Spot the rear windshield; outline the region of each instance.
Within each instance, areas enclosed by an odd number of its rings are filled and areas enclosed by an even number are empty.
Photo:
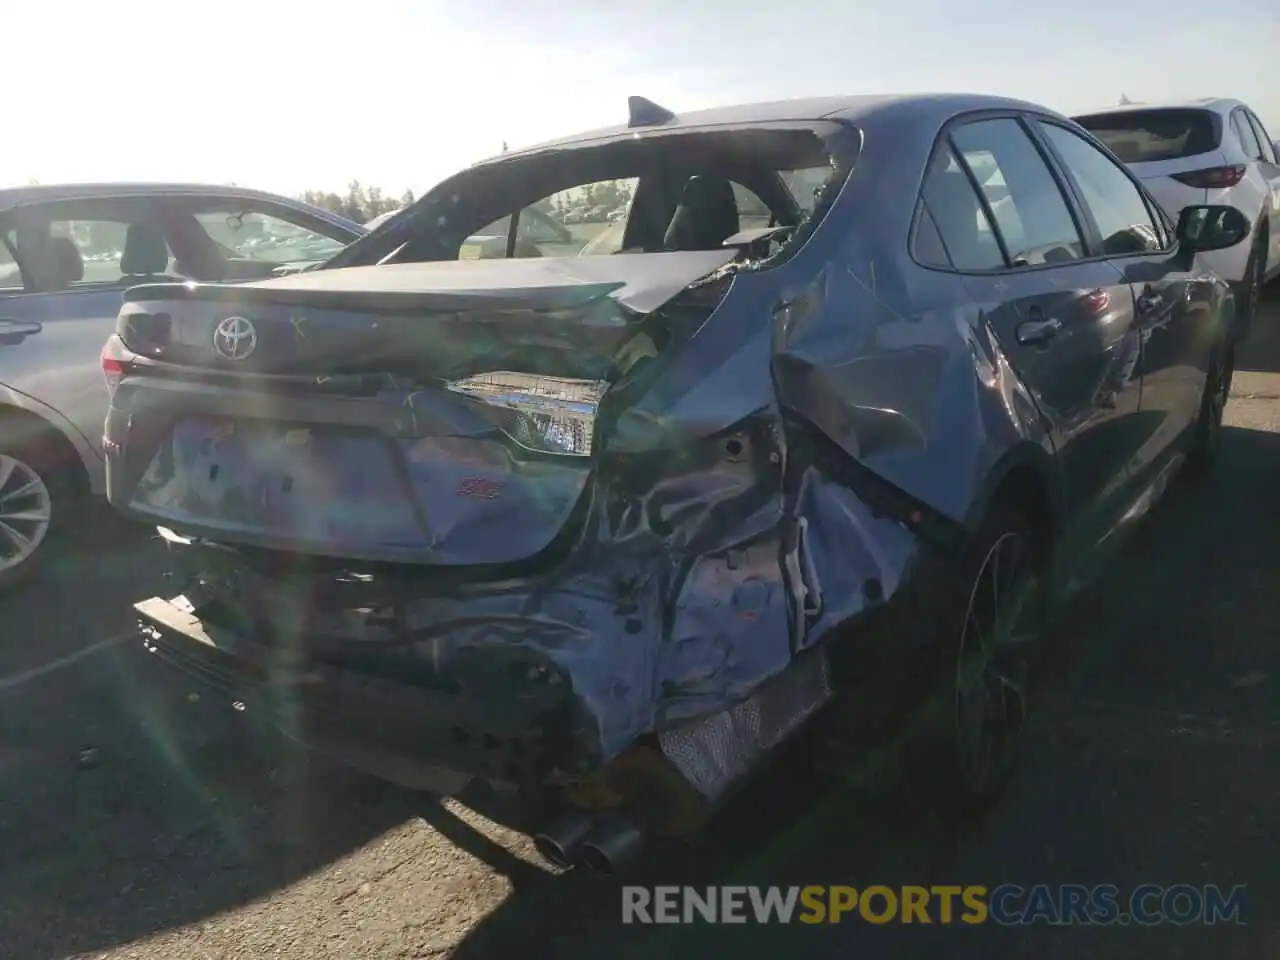
[[[758,265],[777,263],[798,246],[819,221],[855,160],[861,137],[855,128],[827,122],[790,123],[689,130],[581,144],[498,160],[466,170],[432,190],[401,217],[372,232],[328,265],[437,260],[616,255],[715,249],[746,231],[770,232],[752,254]]]
[[[1104,143],[1125,163],[1148,162],[1184,158],[1217,150],[1220,144],[1217,126],[1211,113],[1201,110],[1179,109],[1149,109],[1076,117],[1076,121]]]

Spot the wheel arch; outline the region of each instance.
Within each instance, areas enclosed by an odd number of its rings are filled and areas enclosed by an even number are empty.
[[[43,405],[10,388],[0,385],[0,445],[12,437],[21,438],[25,435],[46,437],[59,452],[59,460],[72,467],[68,474],[80,494],[98,493],[101,489],[101,472],[99,460],[83,438],[69,424],[63,425],[55,413],[41,409]]]
[[[989,471],[984,482],[981,496],[977,499],[971,529],[975,528],[996,502],[1005,502],[1013,504],[1033,526],[1041,560],[1048,563],[1054,547],[1061,541],[1065,514],[1065,501],[1062,489],[1056,478],[1056,471],[1053,456],[1038,444],[1028,441],[1007,450]]]

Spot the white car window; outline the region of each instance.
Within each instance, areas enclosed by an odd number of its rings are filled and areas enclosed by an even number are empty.
[[[1237,138],[1245,154],[1248,158],[1256,160],[1261,158],[1262,149],[1254,132],[1243,110],[1237,109],[1231,114],[1231,123]]]
[[[1275,152],[1273,141],[1258,117],[1250,111],[1245,112],[1258,139],[1261,150],[1261,158],[1266,163],[1276,164],[1280,161]]]

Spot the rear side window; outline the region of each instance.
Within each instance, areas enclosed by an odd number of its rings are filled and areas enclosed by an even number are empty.
[[[952,139],[983,190],[1013,267],[1068,262],[1083,257],[1083,242],[1059,184],[1039,151],[1019,122],[1011,117],[965,123],[953,130]]]
[[[1152,109],[1109,113],[1075,118],[1077,122],[1105,144],[1120,159],[1127,163],[1162,161],[1193,156],[1218,149],[1220,142],[1212,114],[1206,111],[1189,109]]]
[[[940,231],[926,202],[921,212],[914,243],[914,253],[917,260],[922,264],[944,268],[954,266],[943,242]]]
[[[1261,148],[1258,139],[1243,110],[1237,109],[1231,114],[1231,124],[1238,142],[1244,152],[1245,156],[1251,159],[1261,159]]]
[[[74,219],[43,219],[32,215],[16,233],[16,249],[25,266],[35,275],[40,291],[54,291],[95,284],[113,284],[121,282],[128,275],[164,275],[173,262],[162,229],[151,223],[86,216]],[[148,243],[142,243],[144,233]]]
[[[925,211],[917,228],[914,251],[917,259],[927,266],[950,267],[964,271],[983,271],[1003,268],[1006,263],[994,230],[970,181],[951,150],[945,146],[935,154],[924,184]]]

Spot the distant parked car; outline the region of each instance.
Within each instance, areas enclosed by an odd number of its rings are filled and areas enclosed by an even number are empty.
[[[33,569],[50,538],[69,527],[65,513],[81,495],[103,493],[102,424],[108,402],[99,353],[113,330],[125,290],[136,285],[169,281],[244,281],[284,274],[330,257],[366,231],[355,222],[290,199],[247,189],[199,185],[112,184],[104,185],[36,186],[0,191],[0,588],[14,584]]]
[[[1215,98],[1167,104],[1127,104],[1074,118],[1128,164],[1175,221],[1184,207],[1205,204],[1226,204],[1242,210],[1252,225],[1250,241],[1229,249],[1204,254],[1205,263],[1237,287],[1237,332],[1244,336],[1253,318],[1263,284],[1280,273],[1280,141],[1273,140],[1254,111],[1238,100]]]

